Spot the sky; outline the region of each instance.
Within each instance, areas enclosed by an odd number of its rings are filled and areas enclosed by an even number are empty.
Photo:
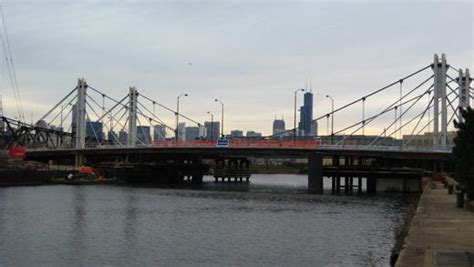
[[[180,112],[198,121],[210,120],[207,111],[214,113],[216,120],[220,120],[221,106],[213,100],[217,98],[225,103],[225,132],[236,129],[249,130],[270,134],[274,117],[284,118],[288,129],[293,126],[294,89],[311,86],[314,97],[314,117],[328,113],[331,104],[326,95],[331,94],[337,107],[356,99],[432,63],[434,53],[446,53],[449,64],[456,68],[474,68],[474,5],[472,1],[3,1],[3,10],[25,115],[28,120],[36,121],[75,86],[79,77],[85,77],[88,84],[117,99],[127,95],[129,86],[136,86],[140,93],[175,109],[177,96],[186,92],[189,96],[181,99]],[[0,83],[5,115],[12,117],[16,116],[16,108],[12,90],[7,79],[6,64],[2,60]],[[379,97],[368,100],[365,107],[366,116],[377,113],[398,96],[398,86]],[[342,127],[361,119],[361,105],[336,115],[335,127]],[[161,111],[157,115],[170,126],[175,127],[173,113]],[[428,69],[411,83],[403,83],[408,87],[430,76],[432,72]],[[376,133],[385,125],[375,123],[367,127],[367,133]],[[325,120],[321,120],[319,132],[323,134],[327,132]],[[298,98],[298,105],[302,104],[302,93]],[[427,102],[417,108],[421,111]]]

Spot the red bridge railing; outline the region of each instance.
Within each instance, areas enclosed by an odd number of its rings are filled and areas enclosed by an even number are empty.
[[[228,140],[228,145],[226,146],[219,145],[220,147],[241,148],[314,148],[320,144],[320,142],[315,140],[252,140]],[[217,140],[196,140],[184,141],[166,140],[161,141],[154,141],[154,146],[157,147],[207,147],[209,148],[214,147],[218,147]]]

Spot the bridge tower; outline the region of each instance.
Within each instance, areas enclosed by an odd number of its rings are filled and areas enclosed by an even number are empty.
[[[434,99],[433,106],[434,104],[433,121],[433,146],[437,146],[446,147],[447,141],[447,110],[446,87],[446,73],[449,66],[446,62],[446,58],[445,54],[441,54],[441,61],[437,54],[434,54],[434,62],[432,66],[434,74]],[[441,132],[439,131],[440,121],[439,120],[441,114]],[[439,112],[439,106],[441,103],[441,112]]]
[[[86,92],[88,86],[84,78],[79,78],[77,88],[77,101],[75,107],[75,149],[81,149],[85,148],[86,130]]]
[[[463,108],[464,109],[470,106],[470,84],[472,80],[470,77],[469,69],[466,69],[464,75],[462,69],[459,69],[459,75],[457,79],[457,81],[459,88],[459,93],[458,91],[459,98],[459,102],[458,107],[459,109]],[[458,121],[462,123],[463,119],[460,115],[460,113],[458,113]]]
[[[129,111],[128,128],[128,132],[127,145],[130,147],[135,147],[137,139],[137,105],[138,93],[136,88],[134,87],[130,87],[129,90],[129,105],[128,109]]]

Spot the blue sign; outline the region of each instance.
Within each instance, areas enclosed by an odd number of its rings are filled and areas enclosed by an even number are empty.
[[[229,140],[225,139],[218,139],[216,145],[216,147],[229,147],[229,142],[230,144]]]

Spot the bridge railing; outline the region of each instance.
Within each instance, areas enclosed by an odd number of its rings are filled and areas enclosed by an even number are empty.
[[[233,139],[228,141],[228,147],[233,148],[289,148],[287,149],[296,148],[316,148],[320,143],[319,141],[309,140],[247,140],[237,140]],[[158,147],[207,147],[211,148],[217,146],[217,140],[201,140],[179,141],[167,141],[155,141],[151,146]]]

